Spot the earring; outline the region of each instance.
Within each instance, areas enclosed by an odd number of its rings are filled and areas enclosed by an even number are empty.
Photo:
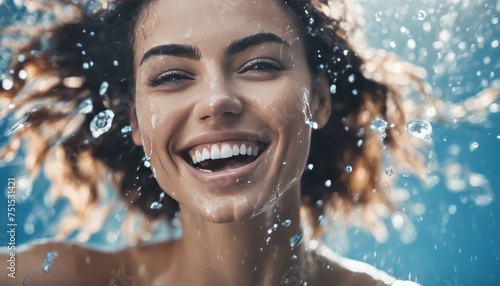
[[[115,115],[114,112],[109,109],[108,109],[98,113],[92,120],[90,124],[90,130],[94,138],[98,138],[100,136],[110,130]]]

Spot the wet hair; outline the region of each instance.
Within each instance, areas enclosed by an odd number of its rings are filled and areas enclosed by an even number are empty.
[[[5,159],[12,158],[22,139],[26,139],[26,167],[33,175],[37,174],[43,162],[45,174],[50,181],[53,194],[66,197],[77,213],[61,224],[61,236],[68,235],[86,222],[97,205],[104,190],[110,183],[133,209],[140,209],[147,219],[165,218],[170,222],[179,210],[178,203],[163,192],[150,170],[145,165],[143,149],[134,144],[128,131],[130,106],[134,99],[133,44],[134,32],[141,33],[139,15],[149,1],[120,1],[74,5],[62,0],[44,4],[34,1],[42,10],[51,11],[56,19],[38,27],[13,26],[2,29],[6,35],[3,40],[11,49],[13,55],[9,74],[0,90],[0,105],[3,115],[14,114],[17,121],[11,131],[8,144],[1,155]],[[363,32],[358,26],[360,20],[343,0],[335,1],[329,7],[325,1],[284,1],[301,32],[311,75],[327,74],[329,80],[332,104],[331,118],[323,129],[313,131],[307,168],[302,177],[302,213],[311,227],[314,238],[321,236],[324,218],[332,217],[334,212],[341,213],[347,218],[354,208],[360,207],[364,210],[363,221],[379,238],[383,236],[377,223],[375,210],[382,205],[389,211],[394,207],[387,194],[388,180],[382,173],[383,153],[389,154],[402,165],[418,168],[420,160],[405,142],[409,138],[403,127],[407,119],[402,105],[412,88],[424,94],[420,70],[408,64],[402,63],[389,54],[368,49],[363,40]],[[94,136],[89,126],[96,117],[103,116],[104,110],[112,110],[115,116],[109,130],[99,136]],[[370,126],[374,120],[389,124],[381,131]]]

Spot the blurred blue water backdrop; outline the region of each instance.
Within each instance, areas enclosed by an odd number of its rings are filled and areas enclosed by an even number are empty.
[[[426,81],[432,86],[433,94],[447,104],[449,113],[440,122],[432,121],[434,151],[429,151],[429,159],[435,167],[426,181],[420,181],[410,174],[400,174],[395,193],[406,201],[386,222],[390,235],[388,241],[380,243],[362,229],[352,228],[345,234],[333,234],[327,240],[331,247],[345,256],[367,262],[399,278],[416,281],[424,285],[466,286],[481,285],[500,285],[500,222],[500,169],[497,165],[500,161],[500,105],[498,101],[465,113],[454,107],[476,97],[482,90],[494,87],[499,88],[500,59],[500,1],[423,0],[415,1],[406,0],[396,1],[358,0],[366,19],[367,40],[374,47],[384,49],[424,68],[427,72]],[[16,176],[18,185],[16,219],[18,225],[17,244],[26,243],[38,238],[51,237],[54,233],[53,222],[67,211],[64,199],[53,205],[49,193],[50,185],[41,177],[32,182],[22,171],[23,158],[22,153],[11,162],[0,162],[0,182],[4,191],[0,197],[0,206],[7,206],[7,179]],[[117,206],[104,226],[104,230],[90,238],[89,245],[121,245],[120,227],[124,212],[123,206]],[[0,0],[0,26],[18,20],[35,23],[38,15],[28,15],[22,1]],[[6,207],[0,207],[0,246],[7,246]],[[0,48],[0,69],[7,73],[8,50]],[[5,133],[13,122],[1,121],[0,126],[0,146],[5,142]],[[399,166],[389,166],[387,170],[389,174]],[[156,237],[170,234],[164,231]]]

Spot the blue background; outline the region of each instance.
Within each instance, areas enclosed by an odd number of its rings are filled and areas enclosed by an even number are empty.
[[[419,203],[425,206],[425,212],[416,215],[410,211],[405,212],[416,229],[417,238],[412,242],[407,244],[388,218],[386,223],[390,231],[389,240],[385,243],[377,243],[371,235],[359,229],[353,228],[348,231],[347,237],[333,233],[332,238],[342,241],[331,245],[346,256],[367,262],[399,278],[413,280],[425,285],[467,286],[478,285],[500,285],[500,240],[500,228],[498,224],[500,204],[500,167],[500,114],[492,107],[486,121],[476,124],[462,118],[457,122],[433,122],[434,134],[433,142],[437,168],[433,173],[437,179],[434,186],[427,188],[412,176],[400,177],[397,184],[410,190],[410,198],[405,206],[407,210]],[[358,1],[363,8],[366,19],[367,39],[372,46],[385,49],[426,69],[428,74],[426,81],[432,85],[435,94],[444,101],[459,103],[493,84],[500,73],[498,41],[500,37],[500,4],[494,1],[389,1],[364,0]],[[49,237],[54,234],[53,223],[65,210],[65,201],[52,205],[47,194],[49,185],[43,178],[37,178],[31,188],[28,179],[20,179],[22,194],[26,194],[26,198],[18,199],[16,218],[18,224],[17,243],[21,244],[38,238]],[[462,169],[461,176],[467,181],[472,173],[483,174],[487,179],[486,192],[490,189],[493,200],[488,206],[478,206],[471,198],[475,191],[469,184],[459,192],[450,190],[446,183],[445,169],[452,161],[458,162]],[[117,208],[106,223],[105,231],[91,237],[90,244],[105,245],[106,241],[118,245],[122,242],[119,232],[119,225],[123,218],[123,209]],[[16,8],[12,1],[6,0],[0,7],[0,25],[26,18],[25,10]],[[0,162],[0,182],[7,182],[8,177],[23,177],[22,155],[10,162]],[[5,142],[3,135],[11,122],[1,121],[0,126],[0,145]],[[7,58],[6,50],[0,48],[0,68],[5,69]],[[3,222],[0,228],[0,245],[6,245],[6,231]],[[3,206],[0,210],[1,222],[8,216]],[[7,205],[6,197],[0,194],[0,205]],[[409,38],[415,40],[415,49],[408,45]],[[23,188],[23,181],[29,183]]]

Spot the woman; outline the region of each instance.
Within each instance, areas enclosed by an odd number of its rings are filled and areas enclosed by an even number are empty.
[[[2,272],[2,283],[17,285],[22,281],[36,285],[314,285],[400,285],[404,283],[357,262],[347,261],[366,270],[360,273],[336,260],[320,242],[321,229],[333,210],[342,213],[363,205],[363,222],[381,237],[374,208],[381,205],[392,207],[381,188],[381,149],[387,145],[401,161],[415,162],[403,144],[405,115],[401,108],[402,90],[391,85],[391,67],[398,67],[398,81],[404,83],[418,82],[410,66],[398,65],[390,56],[365,53],[349,41],[356,41],[355,17],[343,10],[345,4],[314,1],[143,1],[103,2],[103,9],[67,5],[64,17],[54,26],[37,31],[27,45],[16,51],[12,66],[14,76],[3,81],[2,100],[9,99],[9,111],[21,114],[21,122],[11,130],[14,135],[5,155],[12,151],[20,138],[30,139],[27,167],[34,172],[45,159],[45,170],[53,185],[53,191],[68,198],[77,213],[63,224],[60,234],[67,235],[86,222],[97,203],[102,181],[112,182],[130,205],[143,210],[148,219],[180,217],[183,229],[182,238],[171,242],[143,244],[114,253],[104,253],[60,242],[41,244],[17,254],[16,281]],[[371,130],[369,125],[375,120],[392,123],[391,128]]]

